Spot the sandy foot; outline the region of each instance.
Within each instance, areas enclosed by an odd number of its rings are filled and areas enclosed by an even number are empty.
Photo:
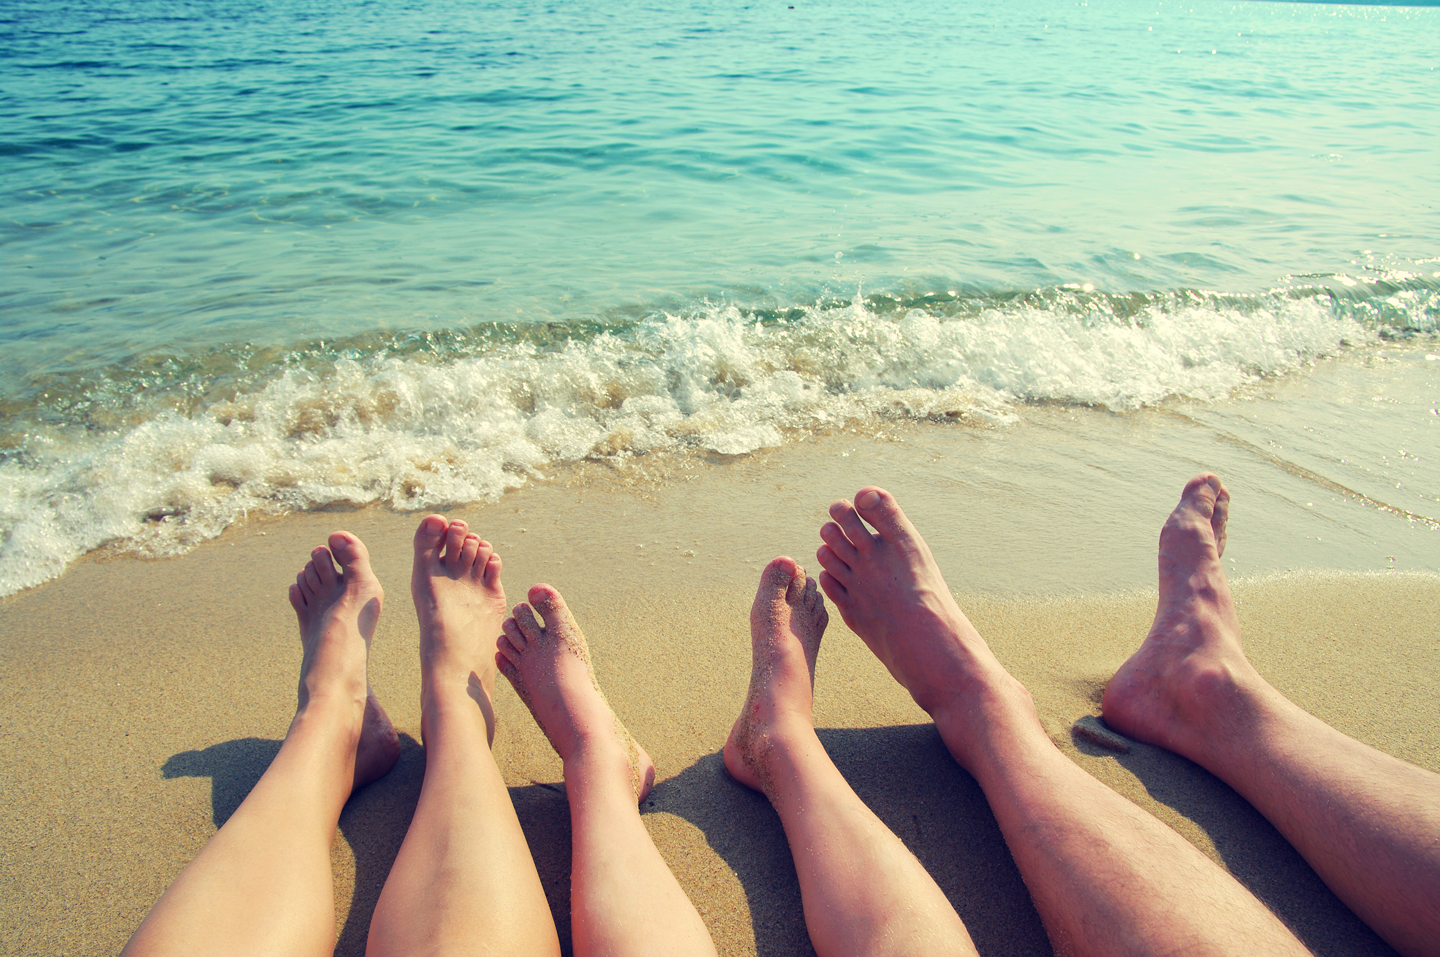
[[[792,558],[782,556],[772,560],[763,572],[751,610],[752,650],[752,674],[746,699],[724,748],[724,762],[731,775],[747,786],[771,795],[772,784],[767,764],[776,737],[793,731],[813,731],[813,681],[817,654],[829,617],[816,584]]]
[[[595,678],[587,643],[559,593],[549,585],[537,584],[528,591],[529,604],[516,605],[513,617],[504,621],[504,637],[499,641],[496,662],[528,708],[567,768],[567,777],[574,761],[610,762],[616,774],[625,775],[638,802],[646,798],[656,778],[653,762],[614,715]]]
[[[1197,734],[1220,700],[1232,693],[1238,682],[1258,677],[1242,652],[1238,620],[1220,559],[1224,547],[1229,495],[1217,476],[1203,473],[1186,484],[1181,500],[1162,527],[1159,546],[1159,598],[1154,622],[1145,641],[1109,682],[1101,704],[1105,723],[1126,735],[1187,755],[1196,754]]]
[[[399,737],[368,684],[366,673],[369,647],[383,603],[383,590],[372,572],[364,544],[348,532],[338,531],[329,536],[328,547],[317,547],[289,590],[289,599],[297,614],[304,651],[300,674],[298,711],[305,712],[312,704],[346,702],[360,721],[353,786],[356,790],[388,772],[400,756]]]
[[[507,613],[507,603],[500,577],[501,560],[490,544],[468,530],[465,521],[448,521],[441,515],[431,515],[422,520],[415,534],[411,590],[419,621],[423,697],[464,689],[483,711],[488,739],[493,742],[495,727],[493,701],[495,671],[494,648]]]

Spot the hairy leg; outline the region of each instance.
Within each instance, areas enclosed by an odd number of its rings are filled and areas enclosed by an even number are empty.
[[[1400,952],[1409,955],[1440,955],[1440,777],[1354,741],[1293,704],[1261,677],[1243,654],[1235,609],[1220,560],[1224,547],[1229,495],[1217,477],[1207,474],[1192,479],[1161,532],[1159,554],[1159,600],[1154,624],[1146,640],[1109,683],[1102,703],[1106,722],[1127,735],[1168,748],[1202,765],[1235,788],[1279,829],[1343,901]]]
[[[399,756],[399,738],[368,686],[365,663],[384,595],[360,541],[346,532],[335,532],[326,547],[317,547],[289,593],[299,620],[303,650],[297,711],[278,754],[242,804],[158,901],[124,950],[125,955],[211,955],[330,954],[336,945],[330,850],[341,810],[352,792],[389,771]]]
[[[501,564],[492,547],[459,523],[432,514],[417,528],[411,586],[420,624],[422,731],[426,752],[426,771],[416,811],[381,895],[370,928],[367,954],[557,954],[558,939],[539,878],[504,782],[489,749],[494,732],[494,647],[507,611],[500,575]]]
[[[641,819],[637,805],[649,792],[656,776],[653,763],[615,716],[596,683],[586,641],[560,595],[548,585],[537,584],[505,623],[496,660],[563,761],[572,825],[572,938],[576,955],[716,954],[708,931],[656,848]]]
[[[1045,734],[1028,692],[1006,672],[954,601],[928,548],[889,493],[874,487],[861,490],[853,503],[836,502],[822,531],[820,583],[846,621],[931,716],[953,756],[981,785],[1058,953],[1079,955],[1182,953],[1191,954],[1305,954],[1305,949],[1257,899],[1178,834],[1083,771],[1060,752]]]
[[[812,705],[814,665],[828,616],[815,583],[791,558],[779,557],[764,570],[751,611],[752,673],[748,695],[723,751],[726,767],[738,781],[765,794],[779,814],[795,861],[807,926],[816,952],[822,957],[844,954],[975,954],[974,946],[958,915],[917,859],[854,793],[825,751],[814,731]]]

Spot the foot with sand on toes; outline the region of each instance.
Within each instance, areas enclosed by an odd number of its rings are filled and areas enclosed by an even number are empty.
[[[1338,897],[1398,951],[1412,957],[1440,956],[1440,776],[1385,754],[1347,736],[1295,705],[1261,676],[1244,655],[1237,613],[1220,560],[1225,546],[1230,494],[1218,478],[1208,473],[1192,478],[1162,529],[1159,546],[1159,596],[1154,623],[1142,645],[1109,682],[1101,704],[1105,721],[1119,732],[1175,752],[1203,766],[1243,795],[1294,845]]]
[[[888,491],[871,486],[831,507],[831,519],[821,530],[821,585],[844,619],[931,717],[951,754],[980,783],[1057,953],[1083,955],[1161,953],[1221,954],[1230,953],[1303,954],[1306,950],[1255,897],[1175,832],[1087,774],[1058,750],[1045,732],[1028,691],[1007,673],[955,602],[925,542]]]
[[[548,584],[537,584],[528,591],[529,604],[516,605],[513,617],[506,620],[496,656],[497,663],[562,760],[572,824],[572,937],[576,955],[715,954],[714,946],[704,924],[658,852],[637,810],[655,783],[655,765],[615,715],[597,683],[586,640],[560,594]]]
[[[813,685],[817,654],[829,618],[817,585],[792,558],[780,556],[763,570],[751,610],[752,672],[747,695],[723,751],[726,768],[738,782],[765,794],[780,818],[796,865],[807,929],[819,957],[880,954],[973,955],[975,950],[960,918],[916,858],[857,796],[825,752],[813,726]]]
[[[400,749],[398,736],[366,677],[369,649],[382,608],[383,591],[369,564],[368,553],[359,539],[347,532],[338,531],[329,536],[328,547],[317,547],[289,590],[289,600],[297,615],[303,648],[297,716],[308,711],[310,702],[325,699],[364,703],[356,747],[353,786],[356,790],[386,774],[398,760]]]
[[[368,652],[384,598],[362,542],[348,532],[335,532],[325,546],[317,547],[288,590],[301,632],[302,652],[296,714],[275,758],[243,802],[159,899],[125,948],[126,955],[330,953],[335,946],[335,917],[330,852],[340,813],[353,792],[387,773],[399,759],[399,738],[367,681]]]

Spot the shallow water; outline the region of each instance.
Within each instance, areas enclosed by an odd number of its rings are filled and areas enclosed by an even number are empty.
[[[9,4],[0,49],[4,222],[0,224],[0,594],[36,584],[107,541],[160,553],[188,547],[249,514],[370,503],[415,509],[490,498],[574,462],[608,462],[620,477],[675,456],[742,456],[838,429],[873,434],[897,420],[935,420],[987,428],[1020,421],[1038,404],[1105,408],[1122,415],[1174,401],[1215,402],[1333,355],[1363,357],[1384,341],[1434,341],[1440,309],[1440,150],[1433,105],[1440,40],[1435,8],[1255,3],[907,4],[766,5],[500,2],[485,4],[283,2],[209,6],[145,0],[139,3]],[[1258,425],[1260,445],[1304,429],[1305,467],[1346,488],[1365,483],[1339,440],[1289,418]],[[1436,445],[1391,442],[1399,427],[1374,430],[1361,458],[1427,456]],[[1364,395],[1315,396],[1321,415],[1354,420]],[[1434,520],[1437,483],[1401,509]],[[1418,398],[1440,373],[1420,357]],[[1232,417],[1224,404],[1194,414]]]

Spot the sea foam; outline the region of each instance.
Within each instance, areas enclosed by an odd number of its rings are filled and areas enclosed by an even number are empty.
[[[109,430],[64,423],[32,428],[0,464],[0,594],[9,594],[56,576],[76,557],[107,543],[154,556],[182,552],[244,517],[344,503],[419,510],[495,498],[556,466],[587,460],[634,462],[654,453],[738,455],[783,444],[799,435],[840,428],[872,430],[892,418],[996,423],[1023,412],[1025,402],[1075,403],[1127,412],[1174,396],[1212,400],[1260,377],[1284,374],[1375,336],[1375,323],[1330,295],[1229,297],[1191,292],[1151,296],[1139,302],[1062,293],[929,308],[887,308],[859,297],[850,304],[812,307],[766,321],[733,305],[703,305],[578,338],[492,340],[456,354],[353,350],[320,363],[293,364],[215,402],[156,404]],[[1408,313],[1410,327],[1434,326],[1434,302],[1385,306]]]

